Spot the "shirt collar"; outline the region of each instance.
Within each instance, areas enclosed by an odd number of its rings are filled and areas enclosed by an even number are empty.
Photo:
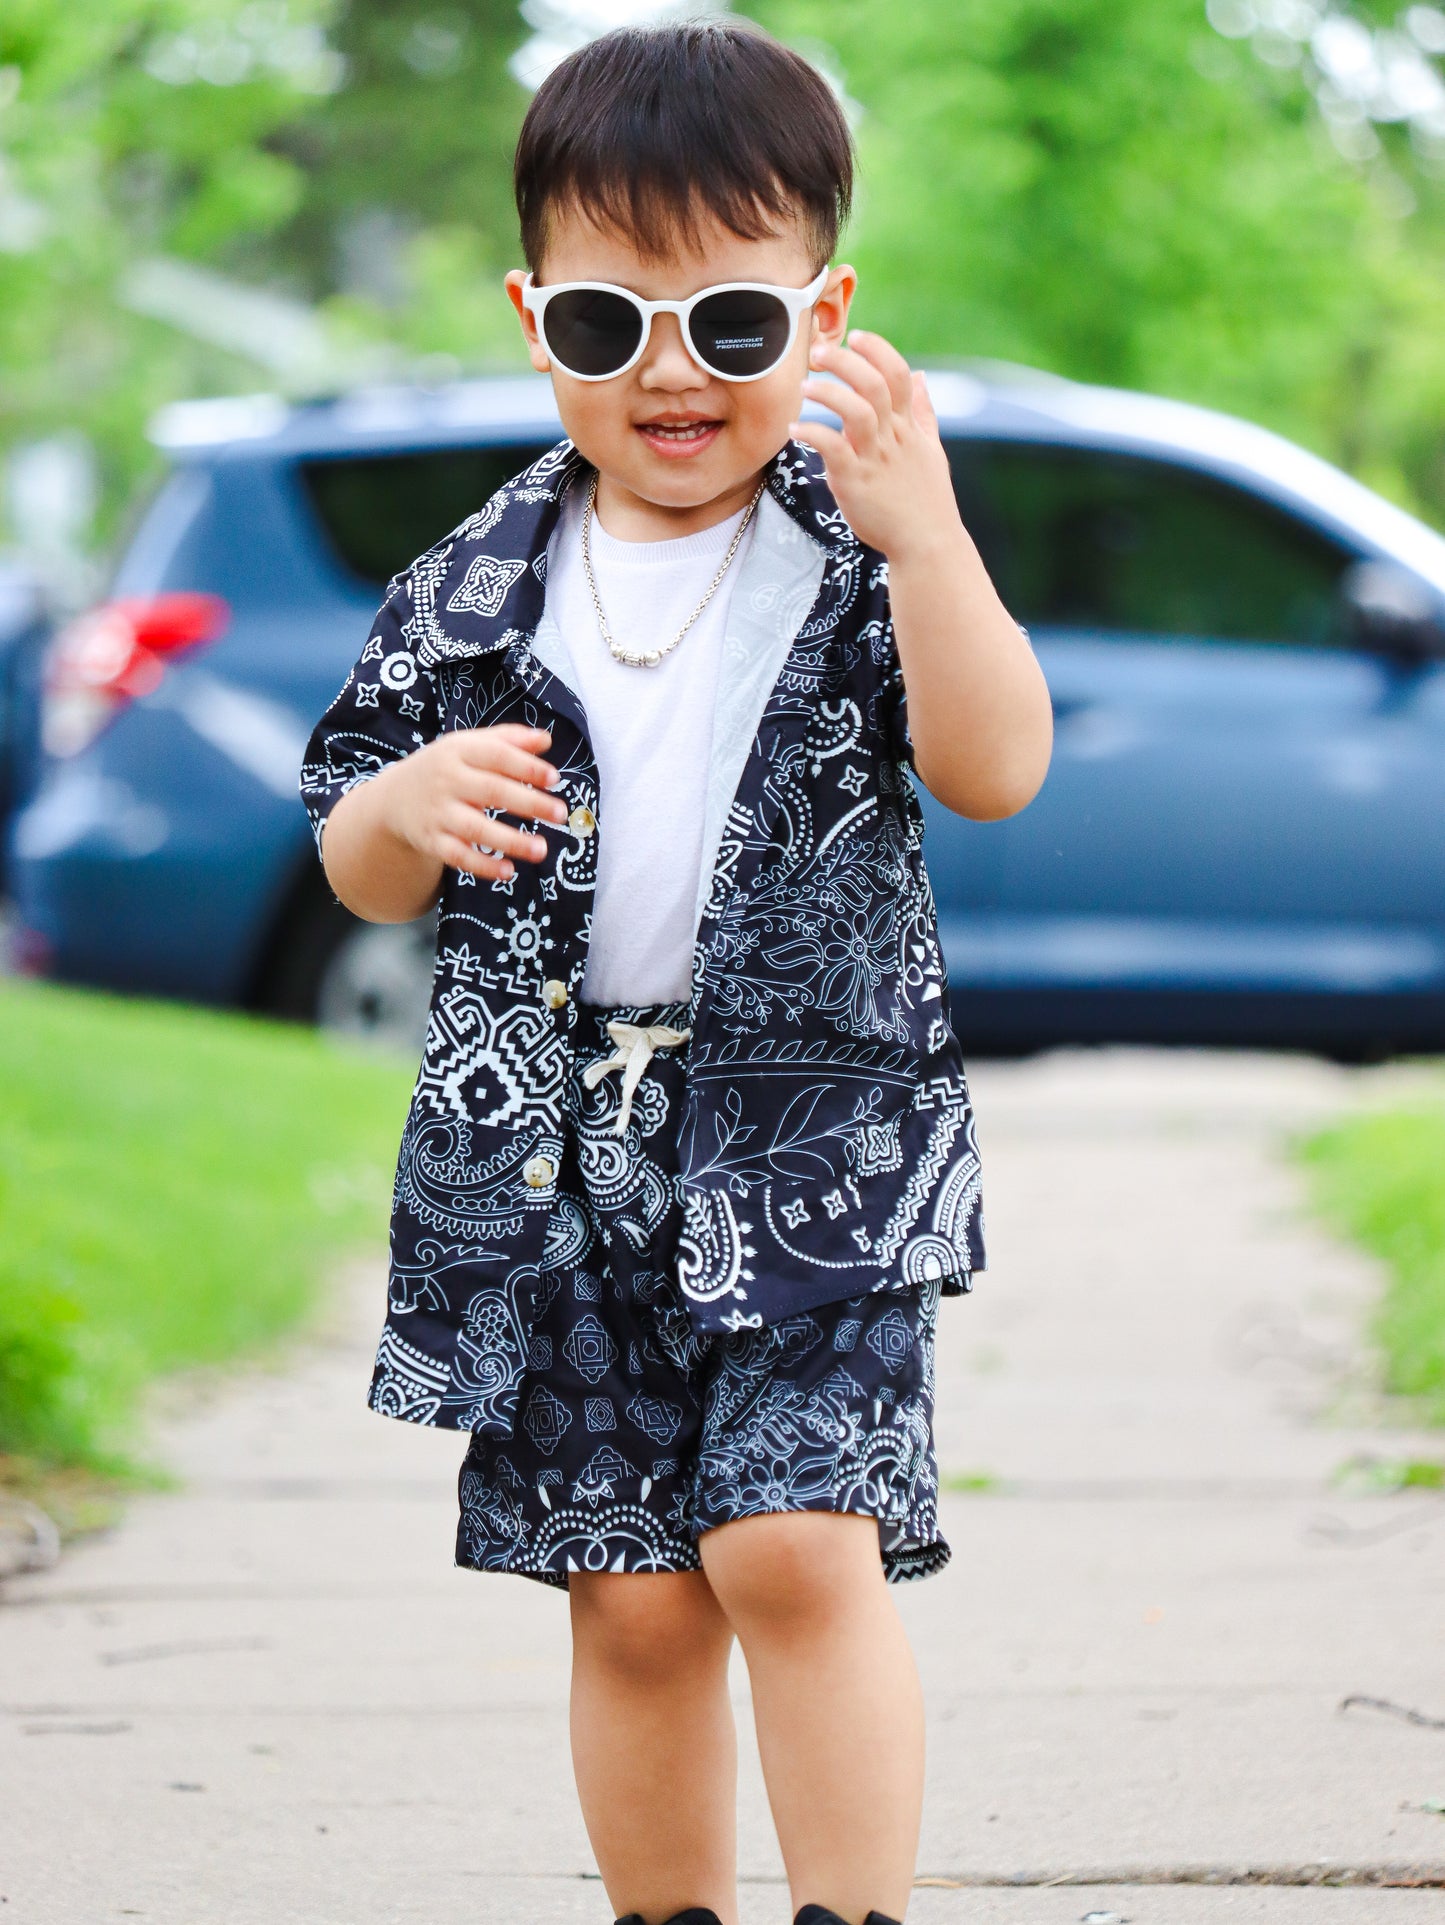
[[[411,575],[416,657],[425,666],[474,658],[529,641],[541,618],[545,594],[546,551],[568,491],[590,468],[571,441],[565,439],[507,484],[481,510],[414,565]],[[826,484],[821,456],[801,443],[789,441],[768,466],[767,491],[812,540],[832,555],[859,546]]]

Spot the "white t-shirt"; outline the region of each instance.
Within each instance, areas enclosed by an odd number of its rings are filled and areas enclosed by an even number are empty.
[[[753,534],[751,526],[712,600],[675,650],[654,667],[638,668],[616,662],[601,635],[583,569],[580,538],[584,497],[579,489],[569,500],[549,545],[546,600],[536,651],[565,678],[583,704],[600,777],[600,840],[588,963],[580,993],[585,1001],[605,1006],[683,1001],[689,998],[714,714],[731,592]],[[607,535],[594,514],[590,538],[593,567],[609,627],[620,644],[633,650],[665,647],[698,604],[740,524],[742,512],[700,533],[660,542],[626,542]]]

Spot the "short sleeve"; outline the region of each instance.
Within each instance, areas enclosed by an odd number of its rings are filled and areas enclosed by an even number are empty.
[[[300,790],[319,850],[328,814],[346,792],[439,736],[443,722],[440,695],[434,674],[419,664],[405,636],[412,615],[410,572],[398,577],[375,620],[362,654],[311,736],[301,771]]]
[[[883,685],[883,703],[887,724],[889,749],[895,759],[913,769],[914,755],[908,716],[908,697],[900,662],[895,652]]]
[[[882,695],[890,748],[896,759],[912,769],[916,768],[913,745],[909,725],[908,696],[898,652],[895,644],[891,649],[883,674]],[[1016,623],[1024,640],[1032,648],[1029,630],[1021,623]]]

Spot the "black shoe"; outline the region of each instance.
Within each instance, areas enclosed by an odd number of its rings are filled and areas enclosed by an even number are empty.
[[[714,1911],[707,1908],[695,1907],[676,1914],[665,1925],[722,1925]],[[641,1915],[635,1913],[617,1921],[615,1925],[645,1925]]]
[[[796,1916],[794,1925],[846,1925],[844,1921],[835,1913],[823,1906],[811,1904],[803,1907]],[[865,1925],[899,1925],[899,1921],[892,1920],[880,1912],[873,1910],[866,1916]]]

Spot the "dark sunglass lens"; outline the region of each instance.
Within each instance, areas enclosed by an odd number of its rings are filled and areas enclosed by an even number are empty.
[[[777,297],[762,291],[740,290],[711,295],[692,311],[689,327],[696,353],[710,368],[724,375],[747,377],[763,374],[779,362],[788,344],[789,312]]]
[[[548,350],[566,371],[585,376],[604,376],[618,373],[634,355],[641,338],[643,319],[636,307],[615,292],[582,289],[562,292],[551,299],[544,310],[544,335]]]

